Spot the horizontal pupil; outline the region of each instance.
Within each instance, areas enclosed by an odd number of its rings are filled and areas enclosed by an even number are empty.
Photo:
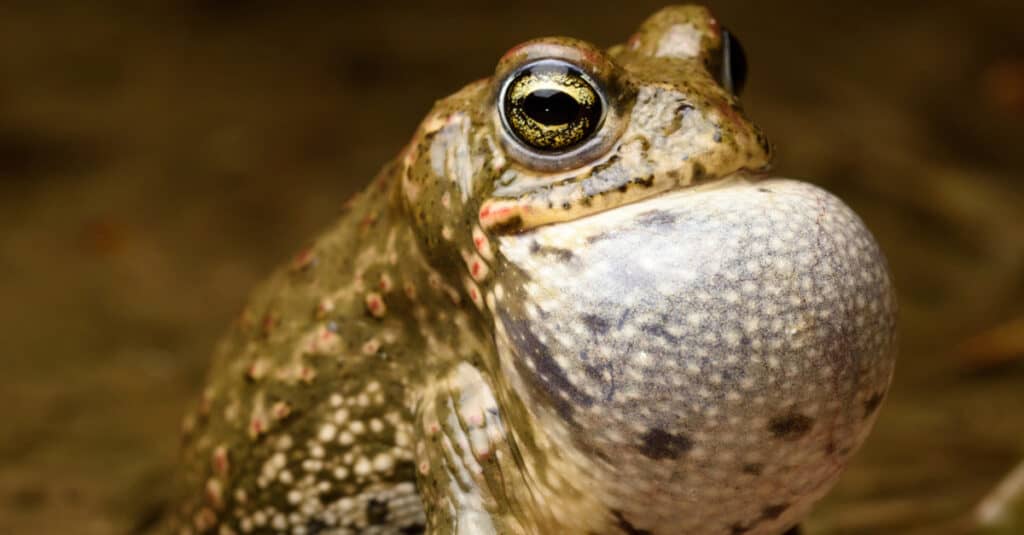
[[[576,120],[580,115],[580,104],[573,98],[564,92],[553,89],[539,89],[529,94],[522,103],[522,108],[526,115],[532,119],[546,126],[552,126],[568,124]]]

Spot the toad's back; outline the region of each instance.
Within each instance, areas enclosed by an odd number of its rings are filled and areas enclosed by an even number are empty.
[[[345,208],[340,219],[259,289],[217,350],[202,399],[185,421],[184,490],[175,520],[180,533],[592,533],[779,534],[794,525],[829,488],[869,430],[892,375],[894,302],[884,259],[862,222],[836,198],[811,185],[763,176],[771,157],[763,134],[743,116],[738,100],[737,44],[702,7],[674,7],[655,14],[627,43],[604,52],[581,41],[553,37],[520,44],[501,59],[496,73],[437,103],[400,156]]]

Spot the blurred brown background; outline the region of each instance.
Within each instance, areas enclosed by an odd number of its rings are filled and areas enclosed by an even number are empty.
[[[160,515],[176,450],[179,415],[200,386],[208,353],[253,284],[332,219],[341,203],[399,149],[434,100],[489,72],[504,50],[527,38],[562,33],[609,45],[622,40],[662,2],[477,2],[411,3],[277,2],[261,0],[103,2],[8,0],[0,3],[0,480],[0,533],[139,533]],[[1024,455],[1024,342],[1024,149],[1024,3],[979,0],[963,3],[791,0],[776,2],[711,1],[719,18],[742,38],[752,64],[745,105],[778,146],[778,172],[815,181],[839,194],[860,212],[888,252],[901,294],[903,351],[896,384],[872,438],[838,488],[815,513],[809,531],[820,534],[945,533]]]

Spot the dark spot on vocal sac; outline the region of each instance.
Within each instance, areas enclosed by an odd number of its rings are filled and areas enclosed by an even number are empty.
[[[552,257],[563,262],[569,262],[575,257],[574,253],[570,250],[558,247],[540,245],[537,241],[532,241],[529,249],[532,254]]]
[[[610,327],[610,322],[606,319],[593,314],[584,314],[580,317],[583,323],[592,334],[598,335],[602,335],[607,333]]]
[[[578,388],[568,377],[567,373],[554,358],[550,348],[538,338],[528,321],[512,316],[506,308],[498,309],[498,316],[509,336],[518,358],[514,361],[521,375],[552,405],[562,418],[568,421],[574,420],[573,415],[576,407],[590,407],[595,402],[590,396]],[[535,372],[526,365],[526,360],[533,361]],[[563,398],[562,393],[566,394],[569,400]]]
[[[591,380],[593,384],[601,386],[601,396],[604,401],[609,402],[618,390],[618,383],[615,370],[611,363],[603,363],[597,364],[585,363],[581,367],[585,375]],[[586,363],[589,359],[589,353],[585,351],[581,355],[581,359]],[[582,356],[586,353],[586,357]]]
[[[764,465],[759,463],[749,463],[743,465],[741,469],[743,473],[758,476],[762,474],[764,469]]]
[[[676,344],[680,343],[680,339],[667,331],[663,325],[654,323],[647,323],[641,326],[641,330],[643,333],[665,341],[671,344]]]
[[[813,426],[814,422],[810,417],[797,413],[792,413],[787,415],[774,417],[769,422],[769,429],[773,435],[777,438],[785,440],[796,440],[807,434]]]
[[[387,501],[379,500],[372,498],[367,502],[366,509],[367,520],[370,525],[381,525],[386,523],[389,513],[389,507]]]
[[[770,193],[773,191],[765,187],[760,187],[756,189],[759,192],[766,193]]]
[[[675,214],[662,210],[650,210],[640,214],[636,218],[636,223],[641,226],[648,227],[666,227],[675,223],[678,219]]]
[[[790,506],[789,504],[778,504],[768,506],[762,509],[762,518],[772,520],[776,519],[784,513]]]
[[[622,531],[628,535],[650,535],[651,531],[636,528],[634,525],[625,518],[622,512],[613,509],[612,514],[616,519],[617,525]]]
[[[671,434],[661,429],[654,428],[650,430],[641,437],[643,442],[639,449],[642,454],[653,459],[662,459],[677,458],[689,451],[694,446],[692,441],[686,434]]]
[[[884,398],[885,394],[884,392],[878,392],[871,396],[871,397],[864,401],[864,418],[870,417],[879,407],[881,403]]]

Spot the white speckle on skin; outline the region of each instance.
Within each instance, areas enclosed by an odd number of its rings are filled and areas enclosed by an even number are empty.
[[[317,435],[317,438],[320,442],[327,443],[333,440],[336,435],[337,431],[337,427],[332,423],[324,423],[320,428]]]
[[[384,453],[380,453],[375,456],[372,462],[373,470],[380,473],[385,473],[391,470],[394,466],[394,460],[391,455]]]
[[[364,477],[370,474],[372,470],[372,466],[369,460],[365,457],[361,456],[356,462],[353,468],[353,473],[358,477]]]

